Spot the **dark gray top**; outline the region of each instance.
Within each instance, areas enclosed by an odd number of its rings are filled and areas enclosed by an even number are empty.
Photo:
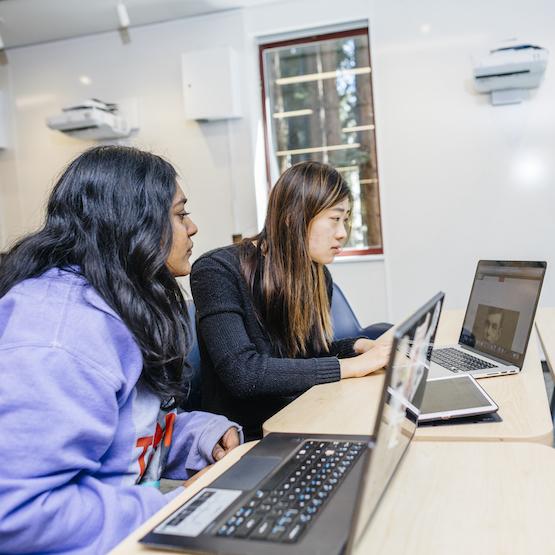
[[[353,345],[356,339],[344,339],[333,343],[329,353],[309,352],[306,358],[282,358],[277,355],[264,328],[259,322],[252,296],[240,269],[238,246],[234,245],[207,252],[193,264],[190,282],[196,309],[198,338],[202,361],[202,409],[223,414],[242,425],[247,440],[261,437],[262,423],[299,395],[314,385],[340,380],[339,358],[354,356]],[[332,284],[331,275],[325,268],[328,290],[331,304]]]

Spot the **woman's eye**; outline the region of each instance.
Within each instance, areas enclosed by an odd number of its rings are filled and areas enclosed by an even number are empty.
[[[178,216],[182,222],[185,218],[191,214],[188,212],[181,212],[183,213],[179,213]]]
[[[340,221],[340,217],[332,217],[331,219],[336,222],[339,222]]]

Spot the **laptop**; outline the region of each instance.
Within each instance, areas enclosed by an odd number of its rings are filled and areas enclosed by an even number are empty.
[[[480,260],[478,264],[459,340],[458,345],[433,348],[430,377],[446,376],[461,372],[468,373],[477,378],[496,376],[519,373],[522,367],[533,324],[547,264],[542,261],[502,261]]]
[[[326,553],[351,553],[365,530],[414,435],[418,421],[419,408],[425,388],[430,354],[444,298],[443,293],[439,293],[396,329],[372,436],[356,435],[302,434],[270,433],[208,487],[202,489],[139,541],[144,544],[174,550],[184,550],[194,553],[211,553],[255,555],[291,553],[306,555]]]

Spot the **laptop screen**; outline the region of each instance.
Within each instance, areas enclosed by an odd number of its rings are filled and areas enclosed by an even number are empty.
[[[544,262],[479,261],[459,341],[460,344],[470,347],[479,352],[502,360],[511,365],[521,367],[524,357],[541,289],[546,266]]]
[[[360,539],[415,432],[430,362],[430,357],[441,310],[444,295],[439,293],[411,317],[397,328],[395,339],[386,374],[382,399],[377,418],[374,432],[375,444],[368,459],[357,504],[357,510],[351,533],[351,547]]]

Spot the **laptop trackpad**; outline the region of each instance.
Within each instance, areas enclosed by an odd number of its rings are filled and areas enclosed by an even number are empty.
[[[274,469],[283,461],[280,457],[250,456],[246,455],[242,458],[220,477],[210,484],[210,487],[218,488],[237,489],[245,490],[252,489]]]

